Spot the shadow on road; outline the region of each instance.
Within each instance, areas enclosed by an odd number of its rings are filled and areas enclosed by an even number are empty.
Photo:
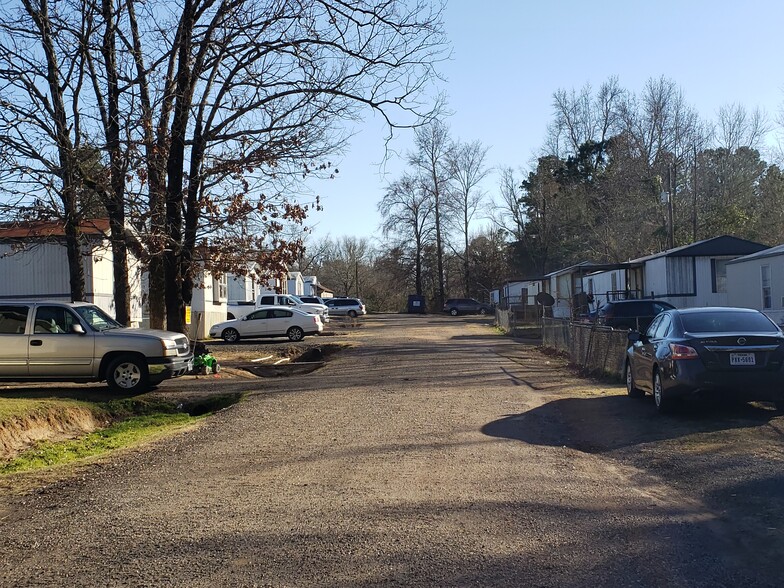
[[[482,432],[488,436],[513,439],[536,445],[563,446],[590,453],[601,453],[652,442],[682,437],[695,434],[759,426],[767,423],[776,416],[776,412],[760,405],[743,404],[727,406],[712,405],[706,402],[697,402],[683,405],[677,414],[664,416],[656,413],[651,398],[635,399],[619,395],[585,398],[570,398],[555,400],[523,413],[511,415],[484,425]]]

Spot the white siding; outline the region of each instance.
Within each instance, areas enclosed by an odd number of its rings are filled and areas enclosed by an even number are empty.
[[[780,325],[784,323],[784,255],[778,255],[734,263],[727,266],[727,289],[728,305],[756,309],[764,312],[775,322]],[[770,267],[770,272],[772,305],[771,309],[763,309],[761,279],[761,268],[764,264]]]
[[[10,297],[51,298],[70,299],[69,275],[67,253],[65,247],[55,244],[45,244],[37,245],[23,251],[14,251],[11,245],[0,244],[0,296]],[[89,257],[85,261],[89,264]]]
[[[657,296],[661,296],[668,293],[667,286],[667,266],[665,257],[660,257],[646,262],[644,268],[644,284],[645,290],[642,294],[643,297]]]
[[[593,294],[595,303],[608,301],[608,292],[621,290],[625,290],[626,286],[625,279],[625,271],[620,269],[614,269],[586,276],[583,279],[586,292]],[[613,287],[613,276],[615,276],[615,287]]]
[[[206,339],[210,326],[227,320],[227,297],[222,297],[217,303],[214,299],[213,278],[211,272],[203,271],[195,278],[191,306],[191,312],[190,335],[191,339]]]
[[[251,301],[255,300],[255,289],[253,277],[248,276],[237,276],[230,274],[228,278],[228,299],[234,301]]]
[[[535,297],[541,290],[541,280],[525,280],[527,281],[513,282],[504,285],[504,298],[512,300],[515,304],[522,303],[532,305],[536,304]],[[524,291],[528,294],[526,300],[522,300],[522,296]]]

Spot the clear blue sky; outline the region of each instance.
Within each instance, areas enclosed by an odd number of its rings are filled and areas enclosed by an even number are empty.
[[[443,64],[444,86],[453,115],[448,121],[453,137],[468,141],[478,140],[490,148],[488,159],[490,165],[528,168],[544,142],[546,128],[552,117],[552,93],[558,89],[580,88],[588,82],[595,88],[611,76],[617,76],[622,87],[637,94],[649,78],[664,76],[675,81],[703,118],[713,120],[720,106],[738,102],[750,110],[759,106],[773,117],[784,102],[784,68],[782,64],[782,39],[784,35],[784,2],[773,0],[724,1],[720,0],[616,0],[593,2],[577,0],[472,2],[452,0],[446,9],[445,28],[453,49],[453,61]],[[339,178],[310,186],[323,197],[324,210],[308,219],[316,237],[348,235],[370,237],[377,235],[380,218],[375,208],[387,182],[401,173],[405,164],[394,156],[386,165],[387,176],[380,176],[378,164],[384,157],[384,130],[379,121],[372,118],[357,126],[350,150],[338,163]],[[403,154],[411,146],[412,133],[402,134],[392,145]],[[497,180],[494,175],[486,181],[485,192],[497,194]]]

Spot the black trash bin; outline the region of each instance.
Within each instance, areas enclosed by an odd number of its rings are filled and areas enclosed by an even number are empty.
[[[425,297],[420,295],[408,295],[408,313],[415,314],[422,314],[426,313]]]

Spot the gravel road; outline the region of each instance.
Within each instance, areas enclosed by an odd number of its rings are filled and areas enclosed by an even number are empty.
[[[577,380],[559,359],[501,336],[477,318],[370,316],[362,328],[340,338],[358,345],[335,356],[322,370],[292,378],[176,381],[161,386],[168,392],[198,386],[252,391],[247,400],[209,418],[201,427],[83,469],[78,475],[23,496],[0,495],[0,586],[27,586],[604,586],[780,586],[784,565],[781,556],[784,505],[782,419],[764,407],[695,411],[672,417],[657,417],[650,402],[626,398],[621,387]]]

